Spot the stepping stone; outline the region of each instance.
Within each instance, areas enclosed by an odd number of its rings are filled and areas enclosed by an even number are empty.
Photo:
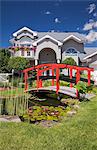
[[[13,118],[15,119],[11,119],[10,122],[21,122],[20,118]]]
[[[68,114],[66,115],[71,117],[76,114],[76,111],[74,110],[70,111],[69,111],[66,113]]]
[[[90,99],[96,96],[94,95],[96,94],[91,93],[87,93],[85,96],[85,98]]]
[[[4,118],[0,118],[0,122],[10,122],[10,121]]]

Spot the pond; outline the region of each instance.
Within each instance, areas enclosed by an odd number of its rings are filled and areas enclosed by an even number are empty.
[[[69,98],[69,96],[61,94],[58,94],[57,96],[57,94],[53,92],[49,93],[39,92],[41,93],[37,92],[39,93],[35,93],[33,97],[33,93],[32,95],[29,99],[29,107],[32,106],[36,106],[34,105],[41,106],[52,106],[56,107],[60,105],[61,105],[61,101],[59,101],[63,98]]]

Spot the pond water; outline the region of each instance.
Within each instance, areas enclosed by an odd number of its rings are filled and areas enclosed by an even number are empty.
[[[56,95],[55,93],[36,93],[34,96],[36,97],[33,97],[33,93],[32,95],[29,99],[29,107],[32,106],[36,105],[39,106],[52,106],[56,107],[60,105],[61,105],[61,101],[59,101],[63,98],[67,98],[70,96],[59,94],[60,95]]]

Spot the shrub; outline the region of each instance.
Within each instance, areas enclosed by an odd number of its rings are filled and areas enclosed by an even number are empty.
[[[67,111],[71,109],[67,107],[68,108],[61,107],[63,106],[59,107],[57,107],[49,106],[51,107],[47,106],[31,106],[33,107],[29,107],[28,112],[24,115],[23,116],[24,120],[27,121],[34,122],[43,120],[47,120],[60,121],[61,120],[63,116],[65,116]]]
[[[64,81],[60,81],[60,86],[70,86],[70,83]]]
[[[29,67],[29,61],[22,57],[12,57],[9,59],[8,66],[9,70],[11,71],[13,68],[15,72],[19,72],[19,71]]]
[[[76,87],[79,93],[83,94],[87,92],[87,84],[85,82],[79,81],[75,87]]]
[[[79,81],[75,87],[76,87],[79,92],[79,93],[84,94],[88,92],[92,91],[93,87],[92,83],[89,87],[87,84],[87,83],[80,81]]]
[[[72,108],[72,106],[73,106],[79,103],[78,99],[74,99],[70,98],[64,99],[65,98],[61,99],[61,103],[65,106],[67,107],[68,106]]]
[[[77,65],[76,61],[71,57],[69,57],[65,59],[62,63],[70,65]]]
[[[10,83],[7,82],[3,83],[5,82],[0,82],[0,87],[5,88],[9,87],[10,89]]]

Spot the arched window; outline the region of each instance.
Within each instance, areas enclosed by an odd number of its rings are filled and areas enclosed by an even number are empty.
[[[23,46],[30,46],[32,42],[32,39],[29,37],[25,36],[21,38],[20,41],[20,45]]]
[[[67,54],[65,55],[77,55],[77,50],[73,48],[68,48],[65,53]]]

